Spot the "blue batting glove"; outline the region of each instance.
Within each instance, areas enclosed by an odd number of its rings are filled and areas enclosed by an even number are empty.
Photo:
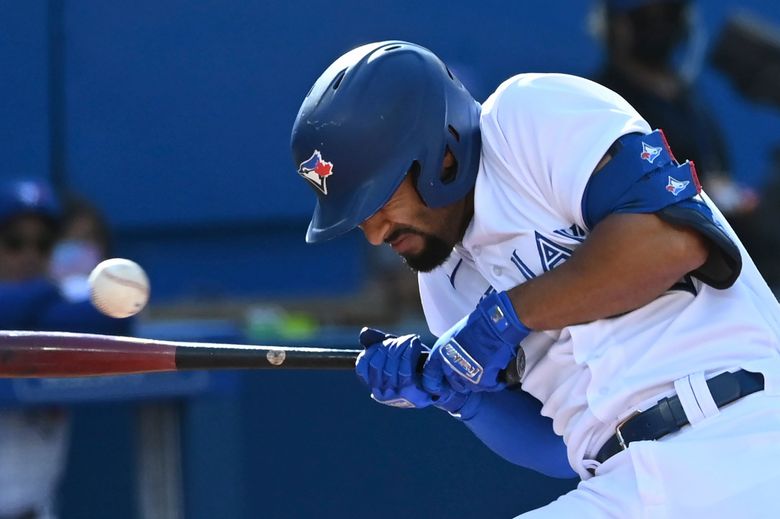
[[[499,292],[486,297],[478,304],[475,310],[452,327],[437,340],[424,367],[423,378],[423,387],[427,390],[433,392],[437,390],[443,377],[455,391],[462,393],[474,391],[500,391],[507,385],[499,380],[499,373],[506,368],[516,356],[521,342],[531,331],[519,319],[506,292]]]
[[[408,408],[423,408],[433,405],[454,413],[462,407],[469,395],[455,393],[443,378],[437,382],[437,392],[426,391],[422,386],[422,376],[416,369],[421,352],[428,350],[417,335],[407,335],[398,337],[370,328],[364,328],[360,334],[360,342],[366,349],[358,357],[356,364],[356,371],[359,377],[371,390],[371,397],[378,402],[395,407]]]

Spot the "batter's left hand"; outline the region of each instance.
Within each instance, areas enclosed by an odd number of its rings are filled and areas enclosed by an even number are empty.
[[[520,342],[531,332],[519,319],[506,292],[492,294],[481,301],[473,312],[465,317],[446,332],[437,340],[424,367],[423,376],[423,387],[429,391],[436,391],[442,377],[458,392],[477,391],[500,391],[507,385],[499,379],[499,375],[517,355]]]
[[[432,405],[452,413],[458,411],[467,399],[469,395],[457,393],[442,379],[435,381],[436,391],[426,391],[422,386],[421,375],[417,370],[418,360],[422,352],[427,352],[428,348],[422,343],[418,335],[409,335],[398,337],[370,328],[364,328],[360,334],[360,342],[366,348],[358,357],[356,364],[356,371],[359,377],[371,390],[371,396],[375,401],[391,406],[407,408],[424,408]]]

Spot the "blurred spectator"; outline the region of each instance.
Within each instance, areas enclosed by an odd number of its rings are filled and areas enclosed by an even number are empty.
[[[58,283],[65,298],[71,301],[83,301],[89,298],[88,277],[93,268],[101,261],[111,256],[111,242],[109,228],[101,212],[89,201],[75,194],[65,198],[62,225],[59,240],[53,250],[50,268],[52,278]]]
[[[754,210],[759,200],[754,191],[734,181],[731,177],[727,146],[718,123],[709,107],[704,102],[694,83],[700,66],[704,43],[703,28],[697,23],[693,0],[606,0],[598,18],[597,31],[606,44],[606,61],[594,79],[619,93],[633,105],[654,128],[662,128],[680,160],[688,159],[695,162],[699,176],[706,190],[739,233],[743,217]]]
[[[780,26],[773,25],[763,18],[745,11],[738,11],[728,19],[717,38],[710,56],[710,62],[730,80],[736,91],[752,101],[780,108]],[[760,188],[761,198],[758,206],[740,231],[758,268],[776,295],[780,298],[780,260],[777,255],[780,245],[780,230],[775,223],[780,219],[780,144],[776,143],[769,155],[770,161],[768,170],[763,174]]]
[[[107,318],[96,311],[87,300],[74,304],[63,298],[56,284],[47,277],[50,256],[62,224],[62,213],[51,188],[43,182],[21,180],[0,182],[0,329],[51,330],[127,334],[129,322]],[[20,518],[39,519],[56,517],[54,506],[58,485],[64,471],[69,433],[69,413],[63,407],[37,407],[21,409],[3,409],[0,413],[0,519]]]
[[[743,232],[745,241],[750,244],[750,252],[759,270],[776,295],[780,300],[780,258],[778,254],[780,247],[780,231],[776,224],[780,219],[780,144],[773,151],[765,182],[762,188],[761,202],[752,216],[752,225],[746,225]]]

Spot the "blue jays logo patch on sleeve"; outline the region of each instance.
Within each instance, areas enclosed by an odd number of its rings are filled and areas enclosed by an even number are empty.
[[[298,173],[303,177],[309,181],[324,194],[327,195],[327,178],[333,174],[333,163],[322,160],[321,151],[315,150],[311,157],[299,165]]]
[[[665,189],[675,196],[676,196],[689,185],[690,181],[681,181],[677,180],[670,176],[668,178],[668,183]]]
[[[656,158],[661,154],[662,148],[660,147],[655,147],[651,146],[644,142],[642,142],[642,151],[640,155],[642,159],[647,161],[652,164]]]

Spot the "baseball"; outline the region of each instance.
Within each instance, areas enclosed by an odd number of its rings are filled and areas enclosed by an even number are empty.
[[[136,263],[130,260],[121,258],[112,258],[102,262],[95,267],[89,277],[90,297],[93,304],[99,311],[111,317],[122,318],[133,316],[142,310],[148,301],[150,289],[148,277],[142,268]]]

